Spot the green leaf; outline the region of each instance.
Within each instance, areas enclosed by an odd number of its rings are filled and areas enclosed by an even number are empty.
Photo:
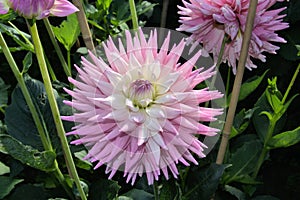
[[[154,195],[139,189],[133,189],[131,190],[126,193],[121,196],[124,196],[129,197],[135,200],[154,200]]]
[[[202,169],[196,168],[200,171],[192,171],[190,170],[187,181],[187,185],[191,188],[184,196],[191,197],[192,195],[193,199],[210,199],[215,192],[219,184],[220,179],[226,167],[226,165],[220,165],[213,163],[212,162],[209,166],[204,169],[200,168]]]
[[[77,167],[82,169],[89,170],[90,170],[93,165],[89,162],[88,161],[83,159],[87,154],[86,150],[82,150],[78,152],[76,152],[75,151],[74,156],[79,159],[75,160],[76,163],[75,163]]]
[[[243,100],[253,92],[255,91],[261,82],[264,78],[268,70],[266,70],[263,75],[259,76],[254,76],[252,77],[248,80],[243,83],[241,87],[239,96],[238,100],[240,101]],[[231,94],[229,94],[227,104],[228,107],[231,98]]]
[[[79,23],[78,22],[76,14],[72,14],[67,17],[67,20],[64,20],[59,27],[53,27],[53,31],[56,37],[59,41],[62,45],[63,44],[67,51],[70,51],[72,47],[76,41],[80,33]]]
[[[244,132],[248,126],[250,122],[250,120],[255,110],[255,107],[254,109],[250,109],[246,111],[247,110],[243,109],[236,115],[235,115],[233,124],[230,136],[230,138],[232,138]]]
[[[50,171],[54,170],[54,161],[56,157],[55,153],[51,151],[46,151],[40,152],[30,146],[24,145],[20,142],[9,135],[1,134],[0,137],[0,146],[3,146],[6,152],[14,158],[31,167],[44,171]]]
[[[295,45],[298,51],[297,56],[300,56],[300,45]]]
[[[225,191],[229,192],[231,194],[237,198],[239,200],[245,200],[246,198],[245,192],[244,194],[241,190],[240,190],[236,188],[229,185],[225,185]]]
[[[9,199],[12,200],[48,200],[49,196],[49,194],[47,194],[45,189],[40,185],[25,184],[21,184],[23,185],[18,186],[11,194]]]
[[[0,23],[0,32],[6,33],[9,36],[19,45],[24,49],[29,51],[34,52],[34,48],[32,44],[32,43],[29,42],[30,37],[31,38],[29,34],[26,33],[19,30],[15,27],[8,26],[4,24]],[[19,37],[20,35],[21,37],[21,38]],[[23,39],[23,40],[21,39],[22,37]],[[24,40],[26,41],[23,41]]]
[[[253,112],[252,121],[256,131],[262,142],[264,142],[269,126],[269,120],[267,116],[260,113],[264,112],[273,113],[273,109],[272,108],[269,104],[266,97],[265,93],[263,93],[263,95],[259,98],[254,107],[257,109]],[[280,132],[284,126],[286,121],[287,116],[286,112],[277,122],[275,126],[274,133],[272,134],[276,134]]]
[[[6,85],[2,78],[0,76],[0,107],[1,107],[7,104],[8,100],[8,93],[7,89],[11,86]]]
[[[291,146],[300,142],[300,125],[299,127],[291,131],[287,131],[276,135],[271,138],[268,144],[268,148],[269,147],[272,149],[279,148],[283,148]]]
[[[12,191],[17,184],[23,181],[23,179],[14,179],[10,177],[2,176],[0,176],[0,199],[2,199]]]
[[[10,168],[8,167],[0,161],[0,175],[2,175],[10,172]]]
[[[253,170],[257,162],[259,155],[260,154],[262,149],[262,145],[260,141],[256,140],[248,142],[247,142],[242,146],[235,151],[237,152],[232,153],[232,155],[228,163],[232,163],[232,167],[228,168],[228,169],[224,174],[223,180],[225,184],[227,184],[234,181],[243,182],[243,177],[250,174]]]
[[[170,199],[176,199],[176,196],[178,196],[178,192],[177,187],[175,183],[175,181],[165,181],[164,183],[163,181],[162,187],[159,194],[160,199],[167,199],[165,200]]]
[[[29,69],[32,64],[32,53],[30,52],[28,52],[25,57],[23,61],[23,68],[22,73],[26,73]]]
[[[102,200],[113,199],[117,197],[118,192],[120,189],[121,188],[116,181],[109,180],[105,179],[101,179],[91,184],[89,198],[91,200]]]
[[[6,113],[5,122],[7,126],[7,130],[8,134],[12,136],[24,144],[29,145],[38,150],[43,151],[44,149],[30,111],[27,105],[22,92],[18,85],[14,90],[12,94],[12,100],[10,105],[6,109]],[[50,137],[53,146],[56,150],[56,152],[60,152],[61,148],[60,141],[57,135],[56,129],[48,99],[43,83],[37,80],[33,79],[28,76],[25,76],[25,82],[27,87],[29,91],[33,102],[38,112],[39,116],[47,131]],[[54,92],[61,115],[69,115],[70,108],[64,105],[61,99],[55,89]],[[64,126],[68,123],[64,122]]]

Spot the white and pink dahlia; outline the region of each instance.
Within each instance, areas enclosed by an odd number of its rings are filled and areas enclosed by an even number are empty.
[[[244,33],[249,4],[251,0],[189,0],[189,2],[183,0],[184,7],[178,6],[181,11],[177,12],[181,15],[179,22],[182,23],[177,30],[191,33],[190,39],[201,43],[206,51],[214,54],[215,61],[219,55],[223,39],[226,34],[227,40],[222,61],[227,63],[233,68],[233,72],[236,73],[236,62],[239,58],[241,49],[243,33]],[[269,8],[275,4],[277,0],[258,0],[256,15],[250,45],[246,67],[250,70],[257,67],[251,60],[251,57],[265,62],[265,57],[264,52],[275,54],[279,47],[270,42],[276,42],[285,43],[286,41],[274,32],[288,28],[288,23],[283,22],[283,17],[286,15],[278,15],[287,8],[282,8],[274,10],[269,10]]]
[[[107,62],[89,53],[90,59],[82,58],[82,68],[76,67],[78,74],[78,80],[68,78],[75,87],[74,91],[65,90],[73,97],[72,101],[64,102],[76,109],[75,115],[63,117],[63,119],[78,123],[68,135],[78,135],[80,138],[71,143],[76,145],[83,144],[90,150],[85,158],[97,163],[95,169],[104,164],[107,166],[106,173],[110,173],[109,179],[113,177],[117,170],[122,170],[128,181],[135,182],[137,175],[141,176],[145,172],[150,185],[154,180],[158,180],[161,170],[167,179],[169,178],[169,171],[177,178],[178,172],[176,165],[179,161],[188,167],[189,161],[197,165],[196,160],[192,154],[194,153],[200,157],[204,157],[203,150],[206,146],[197,139],[197,135],[211,136],[216,134],[218,129],[207,126],[199,122],[209,122],[215,120],[215,116],[220,115],[223,110],[212,108],[200,107],[199,104],[221,97],[221,93],[217,91],[209,91],[208,88],[197,90],[192,89],[197,85],[215,74],[213,66],[207,70],[199,69],[193,70],[195,64],[200,55],[201,51],[196,54],[189,60],[183,64],[177,63],[185,46],[184,39],[169,50],[170,34],[166,37],[162,46],[158,49],[156,30],[150,33],[148,41],[141,29],[132,39],[130,32],[126,31],[126,48],[119,37],[118,48],[111,38],[103,45]]]

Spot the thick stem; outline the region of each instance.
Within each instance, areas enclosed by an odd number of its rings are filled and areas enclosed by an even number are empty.
[[[77,17],[81,31],[83,39],[84,42],[87,48],[95,54],[96,54],[95,46],[94,45],[91,32],[89,27],[88,24],[86,16],[84,10],[83,6],[80,0],[72,0],[73,4],[80,10],[77,12],[76,13]]]
[[[11,69],[12,69],[13,73],[16,78],[20,88],[22,92],[27,105],[28,105],[30,111],[36,127],[41,139],[44,149],[49,151],[53,151],[53,150],[49,136],[46,131],[42,122],[39,117],[39,115],[34,105],[27,87],[24,80],[23,75],[19,70],[16,64],[2,35],[0,31],[0,45],[7,60]],[[58,166],[58,164],[56,160],[54,162],[55,170],[53,173],[59,182],[64,188],[65,190],[72,199],[73,197],[72,192],[71,192],[69,187],[68,187],[64,177],[63,176]]]
[[[245,66],[248,55],[248,53],[249,45],[252,33],[253,25],[256,13],[256,9],[258,1],[259,0],[251,0],[249,6],[246,24],[245,31],[242,44],[241,52],[238,65],[237,72],[234,83],[233,88],[232,94],[226,119],[222,136],[222,138],[217,157],[216,162],[218,164],[222,164],[223,162],[228,143],[229,137],[231,130],[235,113],[238,101],[238,99],[242,82]]]
[[[283,104],[284,104],[292,87],[296,79],[300,69],[300,63],[299,63],[297,68],[296,71],[295,71],[293,76],[287,89],[281,102]]]
[[[130,9],[132,20],[133,29],[136,30],[137,30],[139,26],[138,23],[138,19],[136,9],[134,0],[129,0]]]
[[[35,47],[36,54],[40,69],[44,83],[46,92],[47,93],[49,102],[57,132],[61,141],[62,148],[64,152],[65,157],[68,164],[71,175],[71,177],[73,177],[81,198],[82,200],[86,200],[87,199],[85,194],[80,183],[80,180],[74,163],[70,149],[68,143],[65,133],[65,131],[61,120],[59,111],[56,100],[51,83],[43,52],[42,46],[40,40],[37,28],[35,22],[30,28],[33,42]]]
[[[68,77],[71,77],[71,71],[69,69],[67,64],[65,60],[62,52],[58,44],[54,34],[53,30],[49,21],[48,18],[44,18],[43,21],[44,23],[51,40],[52,43],[56,52],[61,63],[65,73]]]
[[[45,150],[52,150],[51,144],[48,140],[47,134],[40,119],[37,111],[34,105],[27,87],[26,86],[25,81],[22,74],[19,70],[15,62],[4,39],[0,31],[0,45],[12,71],[17,80],[17,81],[22,92],[26,102],[28,106],[35,124],[40,136],[43,146]]]

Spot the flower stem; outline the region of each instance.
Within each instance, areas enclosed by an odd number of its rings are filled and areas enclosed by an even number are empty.
[[[13,58],[5,41],[1,32],[0,33],[0,45],[6,58],[13,73],[16,78],[23,95],[32,115],[32,117],[39,133],[43,146],[45,150],[50,150],[52,149],[51,144],[48,140],[47,134],[45,131],[36,109],[34,105],[27,87],[23,76],[21,72],[19,70]]]
[[[129,0],[130,9],[132,20],[133,29],[136,30],[137,30],[139,26],[138,23],[138,19],[136,9],[134,0]]]
[[[224,34],[224,35],[221,46],[217,61],[216,66],[216,70],[219,70],[219,67],[222,61],[222,58],[224,53],[225,47],[228,37]],[[212,80],[209,87],[211,89],[213,89],[216,81],[217,75],[216,75],[212,77]],[[205,107],[209,107],[208,106],[210,102],[209,101],[205,103]]]
[[[49,21],[48,18],[44,18],[43,21],[44,23],[51,40],[52,43],[56,52],[61,63],[65,73],[68,77],[71,77],[71,71],[70,71],[59,46],[55,37],[53,30]]]
[[[242,45],[241,52],[238,65],[237,72],[234,83],[232,92],[232,96],[230,102],[228,112],[225,123],[222,136],[221,142],[218,153],[216,161],[217,164],[222,164],[223,162],[228,143],[230,134],[237,105],[241,86],[245,67],[246,61],[248,56],[248,52],[250,40],[251,38],[254,21],[256,13],[256,9],[258,1],[259,0],[251,0],[249,6],[246,24],[243,40]]]
[[[274,113],[274,115],[270,121],[267,134],[265,138],[263,150],[262,151],[259,158],[253,174],[253,178],[256,178],[263,163],[268,152],[269,152],[269,148],[267,147],[267,143],[268,145],[270,139],[272,138],[275,127],[277,122],[280,118],[281,115],[276,113]],[[291,89],[296,79],[300,69],[300,62],[292,78],[288,87],[282,100],[281,101],[281,102],[283,106]]]
[[[50,141],[49,136],[42,122],[34,105],[24,79],[23,75],[18,68],[16,64],[2,35],[0,31],[0,45],[6,58],[13,73],[16,78],[25,100],[28,106],[30,111],[36,127],[41,139],[44,149],[48,151],[53,151],[53,148]],[[72,193],[67,185],[63,176],[59,168],[56,160],[54,161],[55,171],[53,172],[55,176],[71,198],[73,197]]]
[[[290,82],[290,83],[287,89],[281,102],[282,104],[282,106],[285,102],[292,87],[296,79],[300,69],[300,63],[299,63],[297,68],[296,71],[295,71],[291,81]]]
[[[270,125],[269,123],[268,131],[265,138],[263,149],[260,155],[257,163],[255,167],[254,172],[252,177],[255,178],[256,178],[261,167],[269,150],[267,146],[267,145],[273,134],[275,127],[276,124],[279,118],[275,115],[271,121],[270,119]]]
[[[96,55],[96,52],[92,37],[92,35],[90,29],[88,25],[87,19],[85,14],[83,6],[80,0],[72,0],[73,4],[80,10],[77,12],[76,13],[77,17],[81,31],[83,40],[87,48],[91,51]]]
[[[154,198],[155,200],[159,200],[158,186],[156,181],[155,180],[153,186]]]
[[[64,128],[61,120],[60,115],[55,96],[54,95],[52,86],[45,60],[41,43],[36,25],[36,23],[34,23],[30,28],[33,42],[34,44],[35,49],[37,58],[42,76],[44,82],[45,88],[47,94],[55,125],[56,125],[57,132],[61,141],[62,148],[64,152],[65,157],[68,164],[71,177],[73,177],[81,198],[82,200],[86,200],[87,199],[85,194],[81,186],[79,177],[73,160],[71,152],[69,148],[68,142],[66,137]]]
[[[231,69],[232,68],[228,67],[228,70],[226,84],[226,97],[228,97],[229,90],[230,84],[231,73]]]

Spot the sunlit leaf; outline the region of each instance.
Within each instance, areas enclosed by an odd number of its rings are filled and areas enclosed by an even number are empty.
[[[291,131],[287,131],[276,135],[271,138],[268,144],[268,147],[273,148],[271,149],[278,148],[288,147],[298,143],[299,141],[300,143],[300,127],[297,128]]]
[[[8,167],[0,161],[0,175],[2,175],[10,172],[10,168]]]
[[[80,33],[79,23],[78,22],[76,14],[72,14],[67,17],[67,20],[64,20],[60,26],[58,27],[53,27],[54,34],[61,44],[63,44],[66,49],[66,50],[70,51],[72,47],[76,41]]]

